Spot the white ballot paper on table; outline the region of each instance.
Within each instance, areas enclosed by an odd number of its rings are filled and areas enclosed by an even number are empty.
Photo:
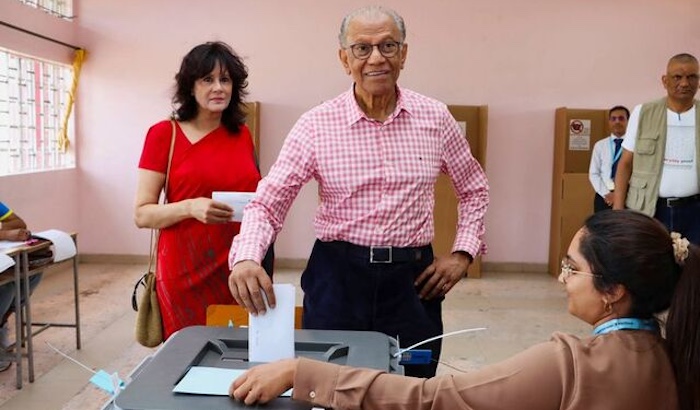
[[[0,272],[1,272],[15,265],[15,262],[13,258],[9,256],[4,253],[0,253]]]
[[[254,198],[255,194],[254,192],[243,192],[221,191],[214,191],[212,194],[212,200],[225,203],[233,209],[232,221],[241,222],[243,217],[243,212],[246,205]]]
[[[250,362],[267,362],[294,357],[294,321],[295,299],[295,287],[290,284],[274,284],[273,287],[276,300],[276,306],[273,310],[268,307],[265,314],[255,316],[249,315],[248,341]],[[266,306],[268,300],[265,298]]]
[[[54,262],[59,262],[71,258],[76,255],[77,251],[74,241],[68,233],[54,229],[33,233],[33,236],[45,239],[52,241],[54,257]]]
[[[173,389],[173,392],[180,393],[206,395],[227,396],[231,383],[244,373],[247,369],[232,369],[208,367],[191,367],[185,375],[177,384]],[[290,389],[280,395],[280,397],[291,397],[292,389]]]
[[[22,247],[26,245],[26,241],[16,241],[0,240],[0,250],[4,251],[4,252],[8,250],[12,250],[16,248]]]

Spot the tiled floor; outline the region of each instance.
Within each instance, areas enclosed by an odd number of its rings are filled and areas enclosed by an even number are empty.
[[[153,351],[133,342],[134,313],[131,309],[130,298],[134,282],[144,270],[144,266],[109,264],[81,264],[80,269],[80,297],[82,320],[83,348],[76,352],[74,329],[51,328],[35,337],[35,359],[36,379],[34,383],[25,383],[21,390],[15,390],[15,367],[0,374],[0,406],[1,410],[66,409],[100,409],[109,399],[108,394],[96,388],[88,382],[91,375],[87,370],[60,355],[49,347],[49,343],[90,368],[116,372],[123,378]],[[439,373],[466,371],[503,359],[535,343],[547,340],[552,331],[559,330],[583,335],[591,330],[586,325],[566,314],[566,300],[560,284],[545,274],[521,273],[486,273],[482,279],[462,281],[449,295],[444,307],[445,332],[474,327],[488,327],[486,331],[453,336],[445,340],[442,359],[447,365],[439,367]],[[70,320],[72,312],[72,273],[68,269],[48,273],[32,298],[33,317],[37,320]],[[276,271],[276,282],[299,284],[299,273],[294,271]]]

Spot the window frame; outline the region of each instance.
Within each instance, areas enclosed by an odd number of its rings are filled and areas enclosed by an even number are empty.
[[[0,78],[0,177],[40,172],[55,171],[76,168],[77,164],[74,147],[75,137],[75,109],[73,109],[67,123],[67,135],[70,142],[69,148],[64,152],[60,149],[58,141],[69,99],[69,93],[73,81],[74,71],[72,66],[61,62],[44,59],[1,47],[0,48]]]

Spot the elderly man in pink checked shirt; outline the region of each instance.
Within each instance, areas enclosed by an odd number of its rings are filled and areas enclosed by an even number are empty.
[[[484,251],[484,216],[488,203],[488,185],[483,170],[473,157],[458,125],[444,104],[396,85],[407,56],[406,32],[403,19],[395,11],[370,5],[350,13],[341,23],[339,57],[344,69],[353,79],[352,89],[304,113],[289,134],[275,164],[259,185],[256,197],[246,208],[240,233],[233,241],[229,259],[232,269],[228,285],[236,301],[254,314],[264,314],[263,290],[272,308],[275,303],[271,280],[259,264],[266,249],[273,242],[294,199],[304,184],[314,177],[320,186],[320,204],[314,222],[317,239],[301,281],[304,292],[303,327],[311,329],[373,330],[397,337],[404,347],[442,333],[441,304],[447,292],[465,275],[473,257]],[[435,182],[441,171],[450,176],[459,199],[458,230],[451,255],[435,259],[430,244],[434,235],[433,211]],[[433,351],[433,363],[428,365],[407,365],[406,375],[431,378],[435,373],[442,343],[436,341],[427,346]]]

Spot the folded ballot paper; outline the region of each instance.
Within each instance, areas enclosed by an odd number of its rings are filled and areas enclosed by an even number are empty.
[[[295,299],[295,287],[290,284],[273,284],[276,301],[276,306],[273,310],[268,307],[265,314],[255,316],[249,315],[248,341],[250,362],[267,362],[294,357],[294,321]],[[268,305],[266,297],[264,304]]]
[[[243,213],[245,206],[254,198],[255,194],[254,192],[242,192],[220,191],[214,191],[212,194],[212,200],[225,203],[233,209],[232,221],[240,222],[242,221]]]
[[[76,255],[77,251],[75,244],[72,238],[68,233],[54,229],[38,232],[34,232],[32,236],[46,239],[52,242],[53,252],[53,258],[54,262],[59,262],[73,257]]]

